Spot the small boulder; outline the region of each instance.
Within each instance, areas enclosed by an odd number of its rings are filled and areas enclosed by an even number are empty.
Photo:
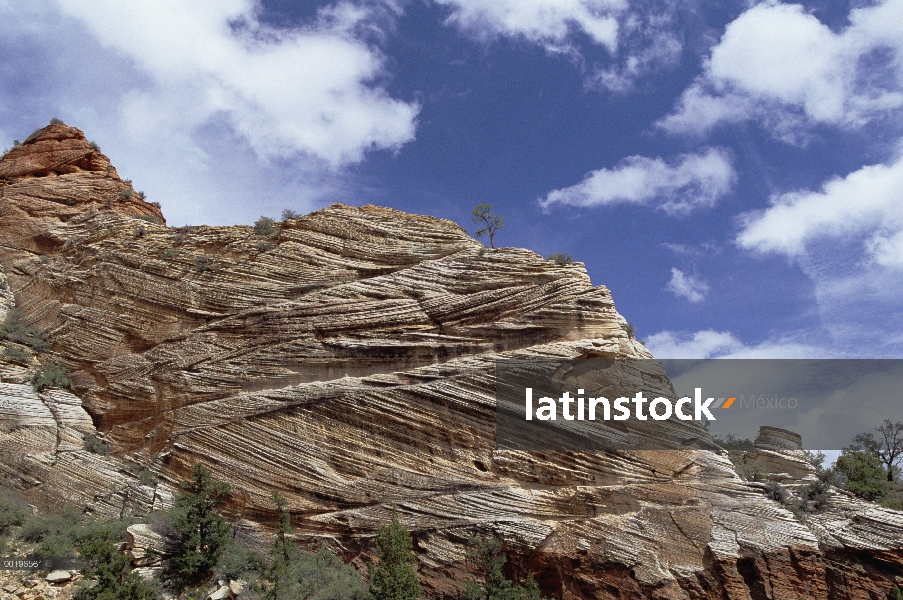
[[[54,570],[49,573],[45,578],[48,583],[55,584],[60,584],[65,583],[71,580],[72,576],[70,572],[66,570]]]
[[[242,594],[246,586],[246,582],[242,580],[231,580],[228,585],[230,592],[233,596],[238,596]]]
[[[229,586],[224,585],[207,596],[205,600],[224,600],[230,598],[230,590]]]

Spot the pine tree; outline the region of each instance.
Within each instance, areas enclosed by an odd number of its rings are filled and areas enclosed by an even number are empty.
[[[171,525],[178,535],[174,553],[170,564],[171,573],[180,584],[197,582],[209,575],[217,562],[230,534],[230,524],[215,511],[222,506],[230,492],[229,486],[223,482],[213,482],[210,471],[201,463],[197,463],[194,467],[191,480],[182,482],[183,493],[177,498],[175,515]]]
[[[298,557],[296,549],[287,539],[287,535],[291,533],[291,521],[286,498],[274,491],[271,499],[279,511],[276,527],[277,536],[273,546],[270,551],[271,563],[268,572],[268,577],[273,584],[266,596],[272,600],[279,600],[297,597],[297,585],[294,564]]]
[[[419,597],[420,585],[417,573],[417,560],[414,554],[412,537],[408,531],[399,521],[397,513],[393,510],[391,523],[381,527],[377,533],[374,543],[379,559],[372,578],[371,593],[374,600],[413,600]]]

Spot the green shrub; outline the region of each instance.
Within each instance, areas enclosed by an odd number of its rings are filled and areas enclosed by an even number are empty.
[[[270,585],[266,595],[269,600],[286,600],[324,598],[332,600],[364,600],[370,597],[368,588],[354,567],[346,564],[324,545],[315,553],[299,553],[287,537],[291,530],[291,522],[286,499],[277,493],[273,493],[273,501],[279,511],[276,527],[277,536],[270,551],[270,565],[266,572]],[[408,596],[399,596],[396,598],[408,598]]]
[[[50,125],[59,124],[63,124],[63,121],[57,118],[51,118],[49,123]]]
[[[90,561],[90,567],[82,572],[84,579],[74,595],[74,600],[156,600],[162,597],[158,589],[131,571],[127,556],[118,549],[125,536],[124,522],[104,523],[92,521],[75,531],[74,547],[80,555]]]
[[[903,591],[900,587],[895,585],[889,596],[889,600],[903,600]]]
[[[176,507],[173,511],[170,525],[178,538],[170,561],[168,574],[177,584],[182,585],[199,582],[208,577],[219,561],[221,554],[229,539],[231,527],[227,521],[216,512],[222,505],[230,492],[229,486],[222,482],[214,482],[208,469],[198,462],[193,469],[191,481],[182,481],[182,493],[177,497]]]
[[[503,576],[503,567],[507,559],[502,550],[501,542],[496,537],[471,537],[468,553],[468,561],[480,575],[481,581],[465,581],[465,588],[463,597],[467,600],[543,600],[539,588],[531,573],[526,578],[524,585],[517,585]]]
[[[25,314],[21,311],[17,309],[12,309],[8,311],[7,316],[2,327],[2,333],[4,338],[12,342],[31,346],[36,351],[40,351],[46,348],[47,344],[40,332],[33,326],[27,323]]]
[[[297,219],[303,216],[302,213],[295,211],[291,209],[283,209],[281,215],[282,221],[292,220]]]
[[[17,147],[21,145],[21,143],[18,139],[14,139],[16,140],[13,140],[13,147]]]
[[[4,347],[3,356],[10,361],[21,363],[26,363],[30,360],[32,355],[27,351],[17,346],[11,346]]]
[[[162,220],[156,216],[151,214],[144,214],[136,216],[136,218],[147,222],[159,225],[163,224]]]
[[[154,206],[159,209],[161,209],[161,205],[160,202],[153,201],[148,203],[153,206]]]
[[[37,514],[32,516],[23,523],[17,537],[22,540],[39,544],[34,555],[45,558],[52,558],[72,556],[77,529],[82,523],[83,515],[73,508],[68,507],[59,513]]]
[[[231,580],[246,580],[255,579],[263,569],[261,558],[257,553],[245,547],[233,538],[229,537],[221,550],[219,559],[213,570],[213,574],[216,579]]]
[[[41,366],[31,377],[31,382],[34,388],[40,393],[49,387],[54,387],[65,388],[69,386],[69,381],[66,370],[63,366],[53,362],[49,362]]]
[[[266,252],[274,248],[273,244],[266,242],[257,242],[254,247],[260,252]]]
[[[105,456],[110,455],[110,446],[92,434],[85,434],[83,438],[84,443],[83,445],[84,449],[94,454]]]
[[[417,560],[413,550],[413,543],[410,533],[399,521],[397,514],[393,509],[391,522],[379,528],[374,543],[379,560],[373,573],[370,591],[375,600],[414,600],[420,595],[420,586],[417,570]]]
[[[853,450],[845,448],[836,462],[835,470],[845,478],[845,489],[858,497],[868,501],[877,501],[888,493],[887,474],[878,457],[873,453],[867,450]]]
[[[545,260],[553,261],[559,265],[572,264],[573,260],[571,255],[558,252],[556,252],[549,255]]]
[[[198,255],[193,258],[193,264],[195,269],[199,272],[205,272],[210,271],[214,272],[219,271],[221,267],[213,262],[209,256],[205,255]]]
[[[11,527],[21,526],[32,514],[28,505],[11,490],[0,488],[0,535],[6,535]]]
[[[167,259],[173,259],[177,257],[179,252],[172,248],[169,248],[164,251],[163,257]]]
[[[128,188],[121,190],[118,194],[118,198],[124,201],[129,200],[133,195],[133,189]]]
[[[155,473],[146,467],[142,467],[137,474],[137,478],[140,484],[146,486],[151,487],[155,487],[157,484],[157,478]]]
[[[786,488],[782,485],[776,482],[769,482],[765,484],[767,496],[772,499],[783,505],[787,503],[788,495]]]
[[[99,152],[100,152],[100,148],[98,144],[96,142],[92,141],[89,143],[89,147],[93,150]]]
[[[326,598],[333,600],[364,600],[370,598],[370,593],[366,584],[353,566],[344,564],[340,557],[323,545],[317,552],[301,554],[293,566],[293,580],[296,584],[296,593],[284,598],[301,598],[305,599]],[[401,589],[402,595],[391,597],[395,600],[415,599],[417,595],[405,595]]]
[[[255,234],[263,236],[268,236],[272,234],[274,230],[274,219],[265,216],[261,216],[254,224],[254,230]]]

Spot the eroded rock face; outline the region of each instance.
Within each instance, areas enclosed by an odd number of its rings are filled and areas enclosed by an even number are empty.
[[[9,440],[33,440],[9,472],[29,481],[29,494],[39,502],[68,489],[91,506],[139,507],[124,500],[86,500],[98,487],[83,471],[90,460],[149,467],[170,484],[187,476],[194,462],[203,461],[235,490],[229,510],[251,536],[272,526],[276,514],[269,497],[276,490],[288,499],[298,539],[313,545],[324,539],[350,558],[368,555],[370,537],[395,508],[415,537],[427,594],[452,596],[460,590],[467,537],[493,531],[509,549],[511,576],[534,571],[548,594],[570,598],[692,598],[829,597],[868,577],[873,589],[888,592],[901,565],[903,528],[892,511],[871,512],[865,521],[854,518],[826,543],[832,524],[803,524],[755,485],[740,481],[726,455],[702,450],[604,453],[498,451],[493,437],[495,359],[500,358],[651,357],[644,347],[629,336],[606,288],[591,283],[582,264],[559,265],[523,249],[487,249],[453,222],[376,207],[334,206],[278,225],[271,236],[256,235],[251,227],[196,227],[177,230],[134,218],[155,209],[137,199],[106,206],[105,186],[125,186],[114,173],[85,170],[85,156],[72,163],[80,169],[58,175],[35,167],[0,184],[0,258],[19,309],[45,334],[50,346],[39,358],[67,365],[72,390],[102,436],[112,444],[115,457],[102,457],[72,448],[74,433],[87,425],[68,396],[46,393],[37,399],[22,388],[0,388],[0,398],[18,398],[19,413],[0,426]],[[57,125],[23,146],[74,142]],[[137,484],[97,465],[92,473],[112,486],[133,490]],[[793,450],[767,447],[761,451],[781,465],[798,463]],[[143,509],[162,502],[152,489]]]

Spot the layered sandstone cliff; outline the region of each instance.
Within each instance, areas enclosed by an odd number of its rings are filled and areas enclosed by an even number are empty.
[[[6,474],[17,479],[37,504],[74,502],[105,515],[147,511],[172,501],[171,486],[201,460],[234,488],[230,512],[252,536],[273,524],[272,491],[287,497],[299,541],[326,541],[350,558],[366,557],[370,537],[394,507],[414,535],[426,589],[431,596],[454,595],[460,586],[466,540],[474,533],[495,532],[511,553],[512,575],[535,572],[549,595],[570,598],[879,598],[888,593],[903,566],[903,517],[835,493],[831,510],[804,523],[769,497],[761,485],[741,481],[726,454],[700,450],[591,453],[499,451],[493,431],[495,361],[499,358],[650,358],[644,347],[629,336],[606,288],[592,285],[582,264],[559,265],[525,249],[487,249],[453,222],[381,208],[337,205],[278,225],[270,236],[257,235],[250,226],[166,228],[157,207],[144,202],[77,130],[58,123],[42,130],[0,160],[0,259],[9,285],[5,295],[47,339],[49,346],[28,362],[7,360],[0,370],[0,442]],[[50,361],[69,370],[70,390],[35,393],[23,380],[29,368]],[[95,432],[113,446],[112,457],[97,456],[78,447],[78,435]],[[794,464],[796,454],[764,444],[760,451],[782,465]],[[161,484],[141,485],[139,470],[155,471]]]

